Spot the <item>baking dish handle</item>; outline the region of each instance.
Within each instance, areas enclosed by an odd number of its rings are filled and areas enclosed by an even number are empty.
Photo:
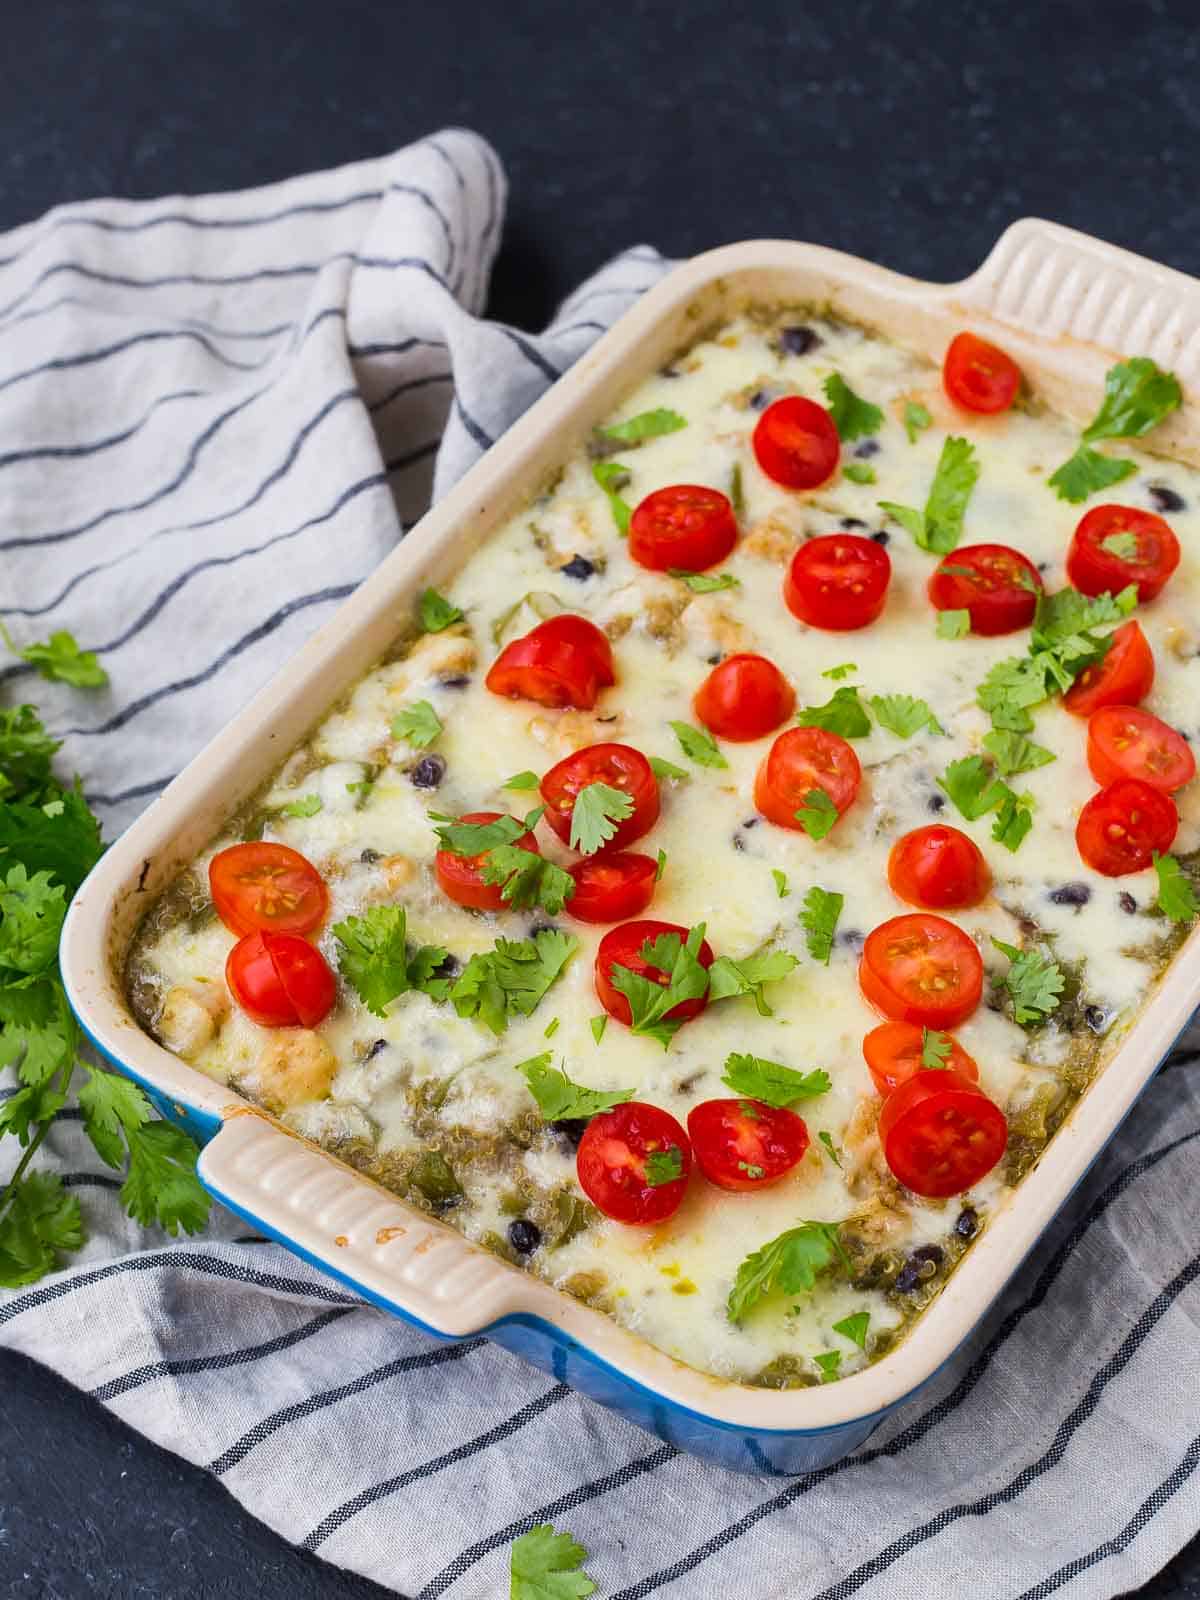
[[[445,1339],[471,1336],[517,1308],[512,1269],[446,1227],[408,1207],[333,1158],[253,1110],[231,1116],[200,1153],[197,1171],[210,1195],[258,1229],[340,1279],[369,1300]]]

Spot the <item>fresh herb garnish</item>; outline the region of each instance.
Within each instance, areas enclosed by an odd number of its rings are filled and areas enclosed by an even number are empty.
[[[1139,544],[1135,534],[1126,531],[1109,535],[1100,541],[1100,548],[1120,560],[1130,562],[1138,560]]]
[[[842,1355],[837,1349],[825,1352],[818,1353],[813,1356],[814,1362],[821,1371],[823,1383],[834,1381],[838,1378]]]
[[[654,1038],[667,1049],[682,1020],[669,1019],[666,1014],[686,1000],[700,998],[708,991],[709,973],[697,958],[704,936],[704,924],[690,930],[685,942],[676,933],[664,934],[644,944],[640,952],[641,960],[668,978],[664,986],[618,963],[612,965],[609,974],[610,983],[630,1001],[631,1031],[635,1034]]]
[[[946,609],[937,612],[936,636],[941,639],[952,640],[964,637],[970,630],[970,612],[966,609]]]
[[[425,748],[433,744],[443,731],[443,726],[429,700],[419,700],[393,717],[391,725],[392,734],[419,748]]]
[[[510,1600],[586,1600],[596,1591],[596,1585],[581,1569],[588,1552],[567,1532],[558,1533],[551,1524],[538,1524],[513,1542],[510,1554]]]
[[[1072,455],[1047,480],[1059,498],[1076,505],[1133,475],[1137,470],[1135,462],[1110,457],[1081,444]]]
[[[593,854],[612,839],[619,823],[629,817],[634,809],[633,795],[602,782],[591,782],[578,791],[572,811],[569,842],[571,847],[585,854]]]
[[[920,402],[908,401],[905,407],[903,423],[910,444],[915,443],[920,433],[931,426],[932,418],[928,409]]]
[[[586,1119],[633,1099],[634,1089],[607,1092],[593,1090],[572,1082],[565,1073],[551,1066],[552,1053],[548,1051],[514,1065],[515,1070],[522,1073],[544,1121]]]
[[[607,1025],[608,1017],[607,1013],[602,1013],[591,1018],[589,1024],[595,1043],[599,1045],[603,1037]]]
[[[76,688],[98,688],[109,684],[108,674],[100,665],[94,651],[82,651],[70,631],[60,630],[53,633],[47,642],[37,642],[23,647],[16,644],[6,626],[0,620],[0,635],[10,651],[20,659],[31,665],[47,680],[63,682]]]
[[[853,686],[843,686],[835,691],[831,699],[823,705],[803,707],[796,715],[798,725],[817,727],[831,731],[847,739],[865,738],[871,732],[871,722],[867,711],[860,698],[858,689]]]
[[[1154,852],[1153,862],[1158,880],[1156,903],[1166,916],[1173,921],[1189,921],[1200,914],[1200,904],[1194,886],[1176,859],[1168,853],[1164,855]]]
[[[847,1316],[832,1325],[833,1331],[840,1334],[861,1349],[865,1349],[867,1333],[870,1321],[870,1312],[860,1311]]]
[[[466,857],[480,856],[497,847],[512,844],[533,828],[544,812],[545,807],[536,807],[521,822],[509,815],[503,815],[488,823],[459,822],[436,813],[430,814],[441,848],[455,855]]]
[[[678,781],[684,781],[690,779],[690,774],[684,769],[658,756],[650,756],[648,760],[652,770],[657,778]]]
[[[729,767],[726,758],[722,755],[711,734],[706,730],[698,729],[687,723],[672,720],[669,725],[674,732],[685,755],[699,765],[723,769]]]
[[[839,819],[840,813],[827,793],[823,789],[815,788],[807,792],[800,807],[795,813],[796,819],[813,840],[819,841],[825,838]]]
[[[503,1034],[511,1017],[531,1014],[562,971],[579,944],[575,938],[556,929],[542,929],[526,941],[497,940],[493,951],[473,955],[449,991],[449,999],[460,1017],[476,1017],[497,1036]]]
[[[745,498],[741,463],[735,463],[731,472],[729,496],[735,515],[740,519],[745,510]]]
[[[1181,404],[1182,392],[1175,375],[1161,370],[1152,359],[1136,356],[1113,366],[1106,374],[1104,398],[1095,417],[1082,434],[1082,444],[1072,457],[1047,480],[1060,497],[1075,504],[1135,472],[1135,463],[1108,458],[1086,447],[1105,439],[1142,437]]]
[[[647,440],[679,431],[687,426],[687,420],[677,412],[667,408],[656,408],[638,414],[622,422],[598,428],[597,432],[606,439],[625,444],[635,445]]]
[[[331,930],[338,945],[338,969],[371,1013],[383,1017],[390,1002],[404,993],[418,989],[436,1000],[444,1000],[450,987],[449,978],[435,978],[434,973],[446,961],[448,952],[439,946],[419,946],[410,953],[407,936],[407,916],[404,906],[378,905],[368,908],[362,916],[351,916],[334,925]]]
[[[992,942],[995,948],[1008,957],[1011,965],[1000,981],[1012,1000],[1014,1021],[1023,1026],[1040,1022],[1058,1007],[1065,979],[1057,963],[1032,947],[1023,950],[992,937]]]
[[[828,966],[833,946],[836,926],[844,904],[844,895],[814,885],[805,896],[800,921],[805,932],[807,949],[811,957]]]
[[[994,810],[999,813],[992,830],[992,837],[1012,851],[1016,850],[1032,826],[1032,797],[1025,795],[1019,796],[1005,783],[996,777],[981,756],[975,755],[952,762],[937,782],[966,819],[974,821]]]
[[[826,397],[829,412],[841,440],[846,442],[877,433],[883,421],[883,410],[859,397],[836,371],[825,379],[822,386]]]
[[[1013,791],[1006,789],[991,830],[991,836],[994,841],[1001,844],[1011,852],[1016,852],[1032,827],[1032,815],[1033,797],[1029,794],[1017,795]]]
[[[984,735],[983,744],[995,762],[1000,773],[1005,776],[1013,776],[1045,765],[1056,759],[1052,752],[1017,733],[999,728]]]
[[[835,1144],[831,1134],[828,1130],[819,1130],[818,1139],[835,1165],[841,1170],[843,1163],[838,1148]]]
[[[785,951],[774,951],[750,955],[737,962],[726,956],[718,957],[709,968],[709,999],[715,1001],[741,995],[752,995],[759,1015],[770,1016],[774,1013],[764,997],[765,983],[781,981],[798,965],[796,957]]]
[[[656,861],[655,882],[660,882],[664,874],[668,859],[667,854],[661,847],[657,853]]]
[[[772,868],[772,875],[776,888],[778,898],[787,898],[790,892],[787,875],[782,869]]]
[[[670,568],[668,574],[683,581],[692,592],[702,594],[730,589],[740,586],[740,579],[730,573],[723,573],[714,575],[675,568]]]
[[[846,662],[822,671],[821,676],[834,681],[840,681],[858,670],[857,664],[850,662]]]
[[[442,631],[463,618],[463,612],[448,601],[433,588],[428,588],[421,594],[418,604],[418,615],[422,629],[427,633],[434,633]]]
[[[923,1027],[922,1034],[921,1066],[929,1070],[938,1070],[946,1068],[948,1059],[952,1048],[952,1041],[946,1034]]]
[[[898,520],[909,532],[920,547],[936,554],[947,554],[959,544],[967,504],[980,473],[973,445],[964,438],[951,436],[945,440],[924,510],[880,500],[880,507]]]
[[[783,1064],[749,1054],[734,1052],[728,1055],[725,1062],[722,1081],[736,1094],[778,1108],[785,1107],[799,1100],[815,1098],[828,1092],[831,1085],[829,1074],[821,1068],[802,1073]]]
[[[500,787],[506,789],[523,791],[538,789],[540,780],[537,774],[530,770],[527,770],[514,775],[503,782]]]
[[[538,905],[552,916],[557,915],[576,892],[576,884],[570,873],[539,854],[514,844],[504,844],[493,847],[486,855],[479,868],[485,883],[501,886],[501,898],[514,909],[527,909]]]
[[[844,477],[853,482],[862,485],[869,485],[877,483],[877,475],[872,467],[865,463],[852,461],[845,463],[842,469]]]
[[[938,735],[946,733],[927,702],[923,699],[904,694],[892,694],[881,696],[872,696],[869,703],[879,723],[900,738],[908,739],[923,729]]]
[[[592,477],[606,496],[615,525],[622,536],[627,535],[633,509],[620,493],[631,481],[631,468],[612,461],[597,461],[592,464]]]
[[[323,803],[321,797],[314,793],[310,793],[298,799],[288,802],[280,808],[281,814],[287,817],[301,819],[313,816],[322,811]]]
[[[557,1032],[561,1024],[561,1019],[555,1016],[547,1025],[543,1032],[543,1037],[550,1040]]]
[[[644,1158],[644,1175],[646,1184],[651,1187],[658,1187],[677,1180],[682,1176],[682,1152],[678,1146],[672,1144],[664,1150],[649,1151]]]
[[[840,1241],[837,1224],[817,1221],[806,1221],[776,1237],[748,1256],[739,1267],[727,1303],[728,1318],[736,1324],[766,1296],[776,1291],[791,1294],[809,1292],[815,1287],[817,1274],[827,1269],[839,1258],[848,1266],[849,1262]]]

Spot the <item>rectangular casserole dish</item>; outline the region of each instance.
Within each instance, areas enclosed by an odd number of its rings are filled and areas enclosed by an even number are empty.
[[[831,1386],[783,1392],[739,1386],[686,1367],[572,1298],[484,1251],[396,1198],[164,1049],[144,1033],[127,1006],[120,975],[125,948],[143,912],[169,881],[256,790],[321,715],[382,656],[422,587],[444,585],[475,548],[530,497],[562,459],[634,384],[712,324],[751,302],[817,303],[937,359],[953,333],[965,327],[1001,340],[1052,407],[1083,419],[1093,410],[1113,357],[1144,353],[1178,374],[1190,402],[1155,435],[1161,451],[1200,466],[1200,283],[1078,234],[1036,220],[1010,227],[979,271],[957,286],[926,285],[817,246],[766,240],[719,249],[682,266],[651,291],[494,447],[311,641],[110,849],[74,899],[64,930],[61,958],[67,993],[86,1033],[101,1052],[146,1089],[159,1110],[203,1142],[200,1179],[223,1204],[378,1305],[443,1340],[487,1335],[681,1449],[742,1471],[790,1474],[829,1464],[862,1444],[884,1416],[926,1382],[965,1339],[1106,1143],[1185,1025],[1200,993],[1200,930],[1179,952],[1151,1000],[1033,1170],[1008,1199],[907,1338],[873,1365]]]

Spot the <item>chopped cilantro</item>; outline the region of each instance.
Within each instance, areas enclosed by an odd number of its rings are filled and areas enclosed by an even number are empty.
[[[548,1121],[589,1118],[632,1099],[635,1090],[596,1091],[574,1083],[561,1071],[550,1066],[552,1054],[548,1051],[514,1065],[516,1070],[522,1074],[544,1120]]]
[[[860,1311],[847,1316],[832,1325],[833,1331],[840,1334],[861,1349],[865,1349],[867,1333],[870,1321],[870,1312]]]
[[[908,401],[905,407],[903,423],[910,444],[915,443],[919,434],[931,426],[932,418],[928,409],[920,402]]]
[[[280,808],[282,815],[291,818],[307,818],[315,815],[322,810],[323,803],[320,796],[314,793],[309,793],[299,799],[286,803]]]
[[[1045,765],[1056,759],[1052,752],[1017,733],[1007,730],[993,730],[983,737],[983,744],[995,762],[1000,773],[1005,776],[1013,776]]]
[[[676,934],[666,934],[644,944],[640,952],[642,961],[667,977],[667,984],[660,984],[618,963],[611,965],[608,981],[630,1001],[631,1031],[636,1034],[654,1038],[667,1049],[680,1025],[680,1019],[669,1019],[667,1014],[683,1001],[702,997],[709,988],[709,973],[697,958],[704,935],[704,924],[690,930],[686,942]]]
[[[936,636],[941,639],[952,640],[964,637],[970,630],[970,614],[968,609],[950,609],[937,611]]]
[[[1176,859],[1168,854],[1164,855],[1154,852],[1153,862],[1158,880],[1156,903],[1166,916],[1173,921],[1188,921],[1200,914],[1200,904],[1193,884]]]
[[[655,877],[655,883],[661,881],[665,870],[668,858],[664,849],[660,848],[657,853]]]
[[[592,476],[607,498],[615,525],[622,536],[627,535],[633,509],[620,493],[631,481],[631,470],[626,466],[610,461],[595,461],[592,466]]]
[[[443,726],[429,701],[419,700],[395,716],[391,724],[391,734],[419,748],[425,748],[433,744],[443,731]]]
[[[772,868],[772,875],[776,888],[778,898],[786,898],[790,893],[787,874],[782,869]]]
[[[823,789],[815,788],[807,792],[801,805],[795,813],[796,819],[813,840],[818,841],[825,838],[839,819],[840,814],[830,797]]]
[[[569,872],[534,851],[512,844],[496,845],[487,852],[480,869],[485,883],[501,886],[501,898],[515,909],[525,909],[539,905],[550,915],[557,915],[576,890],[575,881]]]
[[[658,1187],[678,1180],[682,1175],[682,1152],[679,1146],[672,1144],[664,1150],[655,1150],[648,1152],[644,1160],[644,1168],[645,1182],[652,1187]]]
[[[864,400],[856,394],[839,374],[835,372],[824,380],[823,385],[829,412],[840,438],[844,442],[875,434],[883,423],[883,412],[879,407]]]
[[[922,1027],[921,1065],[924,1069],[937,1070],[946,1068],[948,1059],[952,1048],[952,1041],[946,1034]]]
[[[718,957],[709,969],[709,998],[713,1001],[740,995],[751,995],[761,1016],[773,1015],[763,991],[765,983],[781,981],[798,965],[797,958],[785,950],[752,955],[735,962],[729,957]]]
[[[683,581],[692,592],[702,594],[730,589],[740,586],[740,579],[730,573],[724,573],[713,575],[675,568],[670,568],[669,574]]]
[[[873,468],[866,463],[850,461],[843,466],[843,476],[852,482],[862,485],[869,485],[877,483],[877,476]]]
[[[813,1360],[821,1371],[823,1383],[834,1381],[838,1378],[842,1355],[839,1350],[832,1350],[814,1355]]]
[[[426,588],[421,595],[418,604],[418,615],[422,629],[427,633],[434,633],[442,631],[463,618],[463,612],[448,601],[433,588]]]
[[[947,554],[957,546],[961,536],[966,506],[979,475],[979,468],[973,445],[965,438],[949,436],[944,443],[924,510],[884,501],[879,502],[880,507],[901,522],[921,548],[937,554]]]
[[[706,730],[701,730],[681,721],[672,721],[668,724],[674,732],[685,755],[699,765],[715,768],[728,768],[728,762],[718,748],[711,734]]]
[[[728,1316],[733,1323],[740,1322],[755,1305],[766,1296],[777,1291],[789,1294],[809,1292],[815,1287],[817,1274],[827,1269],[838,1259],[847,1260],[835,1223],[806,1221],[779,1235],[745,1258],[738,1269],[727,1303]]]
[[[1014,1021],[1023,1026],[1043,1021],[1045,1017],[1058,1008],[1065,978],[1057,963],[1034,948],[1020,949],[993,937],[991,943],[1010,960],[1010,967],[1000,981],[1009,994],[1012,1003]]]
[[[575,937],[555,929],[541,929],[525,942],[498,938],[493,951],[473,955],[449,991],[449,998],[460,1017],[476,1017],[497,1036],[503,1034],[511,1017],[531,1014],[562,971],[579,944]]]
[[[1012,852],[1017,850],[1032,827],[1032,796],[1027,794],[1019,796],[1005,786],[1005,791],[991,830],[991,838]]]
[[[1101,540],[1099,548],[1111,554],[1119,560],[1130,562],[1137,561],[1139,554],[1139,544],[1136,536],[1132,532],[1124,531],[1109,535]]]
[[[551,1524],[539,1524],[513,1541],[510,1554],[510,1600],[587,1600],[597,1587],[581,1568],[588,1552],[567,1532],[558,1533]]]
[[[892,694],[881,696],[872,696],[869,702],[879,723],[900,738],[908,739],[923,729],[935,734],[944,734],[944,730],[926,701],[906,694]]]
[[[549,1039],[553,1037],[557,1032],[561,1024],[561,1019],[555,1016],[547,1025],[543,1033],[544,1038]]]
[[[835,691],[831,699],[823,705],[805,707],[795,716],[798,725],[817,727],[831,731],[847,739],[865,738],[871,731],[870,718],[860,698],[858,689],[853,686],[843,686]]]
[[[607,1012],[591,1017],[589,1025],[595,1042],[599,1046],[604,1034],[608,1019]]]
[[[348,917],[331,928],[338,947],[337,957],[339,972],[373,1014],[384,1017],[388,1003],[410,990],[419,990],[438,1000],[445,998],[450,981],[432,976],[447,958],[447,950],[434,946],[419,946],[410,955],[407,937],[407,918],[404,906],[380,905],[369,907],[362,916]]]
[[[481,855],[498,847],[512,844],[535,826],[545,808],[539,806],[525,816],[522,822],[509,815],[503,815],[488,823],[467,823],[431,814],[441,848],[459,856],[470,857]]]
[[[1081,435],[1086,444],[1105,439],[1142,437],[1179,406],[1182,400],[1181,386],[1174,375],[1159,368],[1153,360],[1145,357],[1135,357],[1114,365],[1106,374],[1104,398],[1095,417]]]
[[[596,429],[604,438],[623,444],[637,445],[646,440],[679,431],[687,426],[687,420],[677,412],[667,408],[656,408],[636,415],[624,421]]]
[[[526,770],[512,776],[503,782],[499,787],[514,790],[533,790],[539,787],[540,780],[537,774],[530,770]]]
[[[818,1139],[835,1165],[841,1170],[843,1163],[838,1148],[835,1144],[831,1134],[828,1130],[819,1130]]]
[[[48,642],[36,643],[21,647],[15,643],[7,628],[0,621],[0,635],[12,653],[34,667],[48,681],[60,681],[79,688],[96,688],[106,686],[110,679],[104,668],[100,666],[95,651],[81,651],[73,635],[65,630],[54,631]]]
[[[840,681],[858,670],[857,664],[850,662],[846,662],[822,671],[821,676],[834,681]]]
[[[691,775],[684,769],[658,756],[649,756],[649,764],[656,777],[660,779],[670,779],[676,781],[687,781]]]
[[[1001,805],[1008,791],[1007,786],[995,778],[981,756],[973,755],[951,762],[937,782],[966,820],[976,820]]]
[[[569,842],[571,847],[585,854],[593,854],[610,841],[616,833],[618,824],[630,816],[634,809],[633,795],[602,782],[591,782],[578,791],[572,810]]]
[[[828,966],[833,946],[836,926],[844,904],[844,895],[814,885],[805,896],[800,921],[805,932],[807,949],[811,957]]]
[[[1046,479],[1059,498],[1073,504],[1081,503],[1093,495],[1122,481],[1137,471],[1135,462],[1108,456],[1081,444],[1071,456]]]
[[[832,1083],[828,1073],[821,1068],[802,1073],[783,1064],[749,1054],[733,1052],[726,1057],[722,1081],[738,1095],[778,1108],[785,1107],[799,1100],[814,1098],[827,1093]]]

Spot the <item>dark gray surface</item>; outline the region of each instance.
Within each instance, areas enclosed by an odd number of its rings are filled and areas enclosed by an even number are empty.
[[[894,0],[778,5],[626,1],[608,7],[537,3],[408,5],[297,0],[46,3],[6,0],[0,10],[0,229],[58,203],[113,193],[133,197],[247,186],[378,153],[455,121],[476,128],[496,144],[514,188],[491,311],[523,326],[537,325],[574,283],[618,248],[644,239],[678,256],[749,235],[795,236],[837,246],[920,276],[949,279],[971,271],[1008,221],[1032,213],[1062,220],[1191,272],[1199,272],[1200,32],[1193,3],[1097,5]],[[161,1600],[186,1595],[197,1600],[357,1600],[384,1592],[285,1547],[201,1473],[154,1448],[40,1368],[0,1354],[0,1600]],[[1200,1600],[1200,1542],[1143,1591],[1143,1600]]]

